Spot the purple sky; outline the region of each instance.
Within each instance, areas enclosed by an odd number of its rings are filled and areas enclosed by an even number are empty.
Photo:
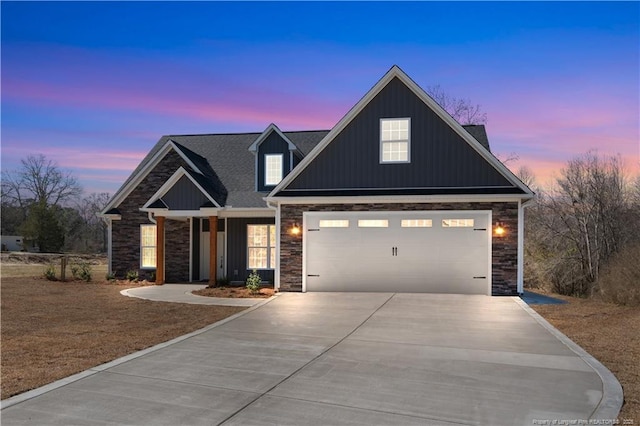
[[[515,152],[521,159],[508,166],[529,165],[543,184],[556,176],[568,159],[594,148],[604,154],[620,154],[630,174],[640,173],[639,129],[640,125],[640,2],[547,2],[297,3],[225,3],[203,2],[180,3],[2,2],[2,169],[15,169],[26,155],[42,153],[75,173],[87,191],[114,192],[161,135],[262,131],[273,121],[283,130],[329,129],[396,63],[422,87],[440,85],[446,92],[481,105],[488,117],[487,129],[493,151],[503,157]]]

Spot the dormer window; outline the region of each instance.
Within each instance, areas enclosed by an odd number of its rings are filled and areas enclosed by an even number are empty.
[[[386,119],[380,119],[380,163],[406,163],[410,162],[410,118],[400,118]]]
[[[265,186],[274,186],[278,184],[282,180],[283,176],[283,154],[267,154],[264,156],[265,160]]]

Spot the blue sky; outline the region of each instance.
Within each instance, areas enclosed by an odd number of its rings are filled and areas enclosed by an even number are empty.
[[[438,85],[453,96],[467,98],[481,106],[488,116],[487,128],[493,151],[504,156],[515,152],[521,159],[509,166],[529,165],[543,182],[551,180],[567,160],[592,148],[604,154],[621,154],[630,173],[639,173],[640,2],[435,2],[395,3],[377,2],[284,2],[280,3],[168,2],[2,2],[2,169],[12,169],[29,153],[43,153],[77,175],[87,190],[114,192],[161,135],[250,131],[263,131],[272,121],[285,130],[331,128],[394,63],[398,65],[423,87]]]

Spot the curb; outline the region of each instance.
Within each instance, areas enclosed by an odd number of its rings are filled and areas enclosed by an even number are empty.
[[[624,400],[622,387],[617,379],[609,369],[608,369],[594,357],[558,330],[522,300],[518,297],[513,297],[517,304],[537,321],[541,325],[557,338],[579,357],[597,373],[601,380],[603,385],[603,395],[598,405],[590,416],[590,420],[612,421],[617,418],[621,409]]]
[[[195,331],[155,345],[145,349],[124,356],[103,364],[90,368],[86,370],[26,392],[14,396],[4,400],[0,401],[0,410],[7,408],[39,396],[72,383],[106,370],[121,364],[144,356],[151,353],[169,346],[183,341],[211,330],[257,309],[278,297],[274,295],[249,308]]]

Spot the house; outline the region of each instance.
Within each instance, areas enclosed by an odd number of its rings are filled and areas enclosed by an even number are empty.
[[[231,281],[244,281],[253,269],[281,291],[372,291],[464,293],[494,295],[515,295],[523,291],[523,209],[534,194],[491,153],[484,126],[461,126],[397,66],[392,67],[331,130],[286,132],[272,124],[259,133],[163,136],[108,203],[103,213],[109,224],[109,269],[120,276],[132,269],[163,282],[213,281],[224,276]]]

